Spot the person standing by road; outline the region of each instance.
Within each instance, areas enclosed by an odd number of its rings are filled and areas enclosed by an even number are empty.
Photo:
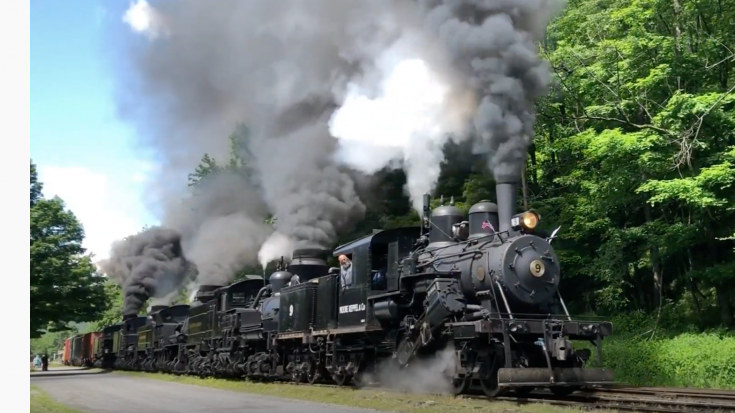
[[[44,353],[44,354],[41,359],[42,365],[42,371],[48,371],[48,365],[49,361],[48,359],[48,355]]]

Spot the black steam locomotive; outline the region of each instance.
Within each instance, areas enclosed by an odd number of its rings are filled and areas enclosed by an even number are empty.
[[[266,280],[256,274],[229,286],[201,286],[191,306],[153,307],[148,317],[126,316],[122,323],[105,328],[96,364],[100,367],[272,380],[289,380],[312,383],[331,381],[340,385],[359,384],[383,366],[400,369],[450,349],[454,365],[442,372],[456,395],[478,387],[490,398],[512,389],[520,394],[543,386],[562,396],[584,386],[613,384],[613,372],[601,367],[601,340],[612,333],[611,322],[572,320],[559,293],[560,264],[550,243],[553,238],[534,234],[540,217],[532,211],[515,214],[517,186],[511,182],[496,185],[498,204],[483,201],[471,207],[468,219],[453,205],[442,205],[429,213],[429,197],[425,195],[423,225],[379,231],[341,246],[332,252],[334,256],[345,255],[352,260],[354,282],[348,286],[342,284],[339,269],[326,266],[327,251],[316,249],[296,249],[288,266],[282,265]],[[596,350],[597,368],[584,367],[592,351],[572,348],[571,340],[589,341]]]

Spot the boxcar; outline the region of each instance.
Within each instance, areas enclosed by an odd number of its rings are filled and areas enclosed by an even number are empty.
[[[71,364],[74,366],[82,366],[83,350],[83,335],[77,335],[72,338],[71,343]]]
[[[71,338],[67,338],[64,342],[64,346],[62,358],[62,363],[65,365],[70,365],[71,363]]]

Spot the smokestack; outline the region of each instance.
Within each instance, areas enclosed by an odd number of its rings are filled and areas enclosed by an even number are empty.
[[[329,251],[321,248],[301,248],[293,251],[292,256],[292,260],[288,267],[288,273],[299,276],[299,281],[302,283],[321,276],[327,275],[329,266],[328,268],[325,258],[329,255]]]
[[[149,315],[154,314],[161,311],[162,310],[168,308],[168,306],[166,305],[152,305],[148,313]]]
[[[502,232],[508,231],[508,235],[502,235],[503,238],[507,238],[516,235],[516,231],[513,231],[511,227],[511,219],[516,212],[517,198],[518,182],[498,182],[496,185],[496,191],[499,222],[499,231]]]
[[[214,298],[215,291],[223,286],[217,285],[201,285],[198,289],[197,293],[195,297],[196,300],[202,303],[206,303],[210,301]]]

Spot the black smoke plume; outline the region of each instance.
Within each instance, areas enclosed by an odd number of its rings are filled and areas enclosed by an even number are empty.
[[[550,75],[548,63],[539,57],[537,41],[543,39],[546,27],[553,14],[561,9],[563,2],[551,0],[418,0],[427,12],[426,17],[427,26],[441,39],[451,57],[453,66],[466,76],[469,87],[476,92],[480,100],[473,120],[476,153],[487,153],[489,166],[497,182],[518,181],[534,134],[535,114],[534,100],[546,93]]]
[[[190,270],[194,269],[183,255],[180,234],[174,230],[158,227],[152,227],[140,233],[116,242],[112,245],[110,258],[99,263],[102,271],[121,285],[123,293],[123,315],[136,315],[149,298],[163,298],[177,292],[185,281]]]

